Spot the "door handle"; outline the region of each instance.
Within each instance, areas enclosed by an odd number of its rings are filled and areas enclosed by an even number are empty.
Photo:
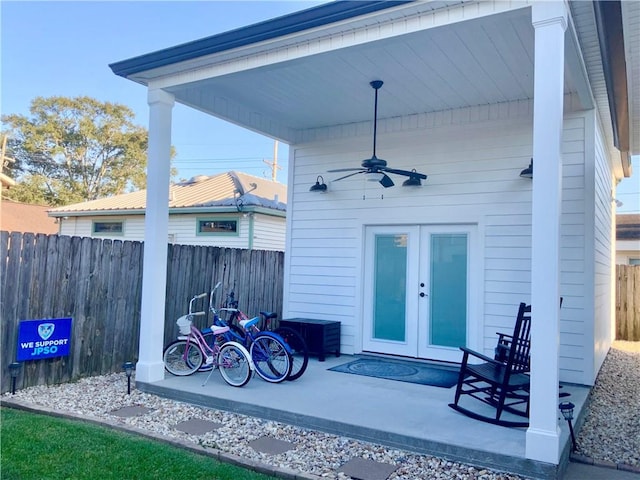
[[[420,297],[424,297],[427,295],[423,292],[420,292]]]

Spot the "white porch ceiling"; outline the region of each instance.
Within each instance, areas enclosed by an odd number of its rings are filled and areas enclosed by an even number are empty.
[[[533,98],[533,32],[528,9],[495,17],[489,17],[387,39],[213,78],[168,89],[179,100],[215,115],[224,114],[223,109],[230,104],[273,120],[293,130],[315,128],[371,120],[373,111],[373,91],[369,85],[370,80],[382,79],[385,83],[379,93],[379,117],[384,118]],[[566,89],[573,92],[574,88],[568,79]]]

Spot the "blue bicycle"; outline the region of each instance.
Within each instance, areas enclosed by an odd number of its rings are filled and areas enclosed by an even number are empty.
[[[293,364],[292,354],[287,344],[278,334],[268,331],[260,331],[257,326],[260,317],[249,319],[237,309],[225,307],[218,310],[222,312],[229,312],[242,314],[243,318],[235,325],[228,325],[219,315],[215,307],[215,293],[222,282],[218,282],[211,292],[209,298],[209,310],[213,316],[213,326],[226,327],[230,329],[222,334],[225,340],[238,342],[246,348],[249,352],[257,373],[264,380],[271,383],[280,383],[289,377]],[[204,329],[202,332],[207,342],[215,342],[216,336],[210,329]],[[202,366],[201,371],[210,367]]]
[[[273,312],[259,311],[263,321],[256,324],[255,328],[263,332],[267,331],[275,333],[287,345],[289,353],[292,355],[293,365],[287,380],[292,381],[301,377],[304,373],[308,365],[309,355],[307,344],[302,336],[296,331],[288,327],[281,327],[273,328],[272,322],[277,318],[277,314]],[[233,290],[227,294],[222,311],[230,313],[229,317],[224,320],[220,325],[228,325],[235,334],[234,340],[242,344],[246,344],[241,340],[244,335],[243,329],[237,325],[241,320],[249,318],[243,312],[238,309],[238,301],[235,296],[235,292]],[[231,338],[231,335],[227,335],[227,339]]]

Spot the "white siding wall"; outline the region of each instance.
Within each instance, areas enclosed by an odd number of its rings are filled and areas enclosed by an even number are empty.
[[[350,125],[307,133],[308,142],[290,147],[289,207],[286,257],[284,315],[342,321],[342,350],[346,353],[361,352],[363,239],[364,225],[473,223],[478,225],[480,248],[480,307],[470,315],[480,326],[481,337],[478,346],[491,355],[496,339],[495,331],[511,331],[519,301],[530,302],[531,216],[531,180],[519,177],[519,172],[528,165],[532,150],[531,104],[523,102],[475,109],[378,121],[378,155],[395,168],[415,169],[430,176],[421,189],[402,188],[403,177],[392,176],[396,186],[385,190],[377,183],[365,182],[362,175],[331,183],[340,173],[327,173],[328,169],[355,167],[371,154],[371,124]],[[575,115],[565,119],[564,145],[561,291],[566,301],[562,311],[562,340],[561,378],[567,381],[583,382],[582,361],[589,356],[581,331],[592,328],[585,317],[584,164],[585,127],[583,117]],[[310,193],[309,188],[320,173],[330,187],[326,194]]]
[[[260,215],[255,216],[254,230],[253,249],[260,250],[273,250],[284,251],[285,247],[286,227],[286,218],[280,217]]]
[[[122,216],[70,217],[62,221],[60,234],[74,236],[94,236],[98,238],[109,238],[123,240],[144,241],[144,215],[138,215]],[[215,215],[201,214],[191,214],[177,215],[170,215],[169,224],[169,239],[171,243],[190,245],[212,245],[231,248],[249,248],[250,218],[241,214],[224,215],[224,218],[233,218],[239,220],[239,235],[235,236],[215,235],[196,235],[197,218],[219,218]],[[268,250],[284,250],[285,226],[285,219],[261,214],[254,214],[254,241],[253,248]],[[124,235],[92,235],[92,225],[94,221],[124,221]]]
[[[612,193],[615,189],[603,134],[599,121],[595,123],[595,140],[594,191],[595,200],[594,223],[594,295],[592,308],[594,312],[594,339],[595,351],[592,363],[591,384],[595,383],[595,377],[607,353],[614,338],[615,332],[611,317],[615,301],[613,288],[613,277],[615,273],[614,257],[615,237],[614,205],[612,199]]]

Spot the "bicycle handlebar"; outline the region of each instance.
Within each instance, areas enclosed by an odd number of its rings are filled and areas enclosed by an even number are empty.
[[[202,316],[206,315],[206,312],[204,311],[201,311],[197,312],[192,312],[191,315],[196,316]]]
[[[209,294],[209,310],[215,314],[214,301],[214,294],[217,289],[221,286],[222,282],[218,281],[216,284]]]
[[[194,302],[198,299],[203,298],[207,296],[207,294],[206,292],[195,296],[190,300],[189,305],[189,314],[195,315],[198,313],[193,313],[193,310],[192,312]]]

